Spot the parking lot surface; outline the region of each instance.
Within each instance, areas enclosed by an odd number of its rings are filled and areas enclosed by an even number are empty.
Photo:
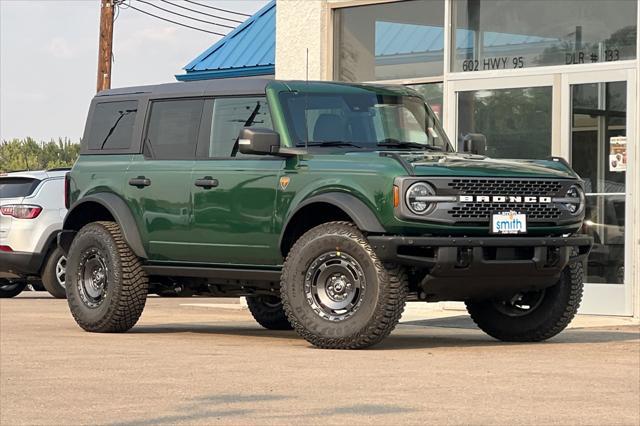
[[[640,425],[640,330],[637,325],[593,326],[573,328],[542,344],[508,344],[497,342],[475,329],[464,312],[425,320],[406,319],[382,344],[363,351],[332,351],[315,349],[291,332],[274,332],[261,329],[246,310],[233,303],[222,304],[219,299],[150,297],[140,323],[126,334],[89,334],[77,327],[64,300],[54,300],[44,293],[26,292],[16,298],[0,300],[0,424],[102,424],[106,425],[223,424],[486,424],[535,425],[545,424]]]

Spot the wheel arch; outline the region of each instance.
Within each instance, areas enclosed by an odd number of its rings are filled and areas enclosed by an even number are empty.
[[[146,252],[139,232],[137,224],[131,211],[123,199],[112,193],[98,193],[83,197],[80,201],[70,208],[64,220],[63,229],[58,240],[58,244],[68,253],[69,248],[76,232],[89,223],[102,220],[112,221],[117,222],[121,229],[123,237],[136,255],[143,258],[147,258]]]
[[[300,236],[309,229],[326,222],[345,220],[354,223],[361,231],[371,233],[385,233],[384,229],[373,212],[364,202],[352,195],[338,192],[333,192],[313,196],[303,201],[291,211],[284,224],[279,243],[281,254],[285,257],[291,247]]]

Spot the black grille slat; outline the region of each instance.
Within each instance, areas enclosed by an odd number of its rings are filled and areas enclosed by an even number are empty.
[[[533,196],[549,196],[556,195],[562,187],[561,183],[556,181],[544,180],[498,179],[454,179],[447,185],[452,189],[457,190],[460,194],[471,195],[510,195]]]
[[[492,213],[509,211],[513,210],[522,213],[526,213],[528,218],[532,220],[549,221],[558,220],[561,216],[561,211],[555,206],[550,204],[538,205],[532,205],[521,203],[465,203],[465,204],[451,208],[448,212],[451,217],[458,219],[475,219],[488,221]]]

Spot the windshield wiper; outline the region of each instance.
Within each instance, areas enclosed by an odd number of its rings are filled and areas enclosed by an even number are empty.
[[[313,141],[307,142],[307,146],[316,146],[337,147],[344,146],[353,147],[361,149],[362,147],[359,145],[346,141],[334,140],[336,141]],[[299,144],[296,146],[304,146],[303,144]]]
[[[392,138],[388,138],[384,140],[377,143],[378,146],[388,147],[409,148],[416,148],[426,150],[438,151],[442,151],[442,148],[435,146],[416,142],[402,141]]]

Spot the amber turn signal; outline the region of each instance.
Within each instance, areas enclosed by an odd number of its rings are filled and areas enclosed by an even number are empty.
[[[393,187],[393,202],[394,208],[397,208],[399,205],[400,196],[399,193],[399,187],[395,185]]]

